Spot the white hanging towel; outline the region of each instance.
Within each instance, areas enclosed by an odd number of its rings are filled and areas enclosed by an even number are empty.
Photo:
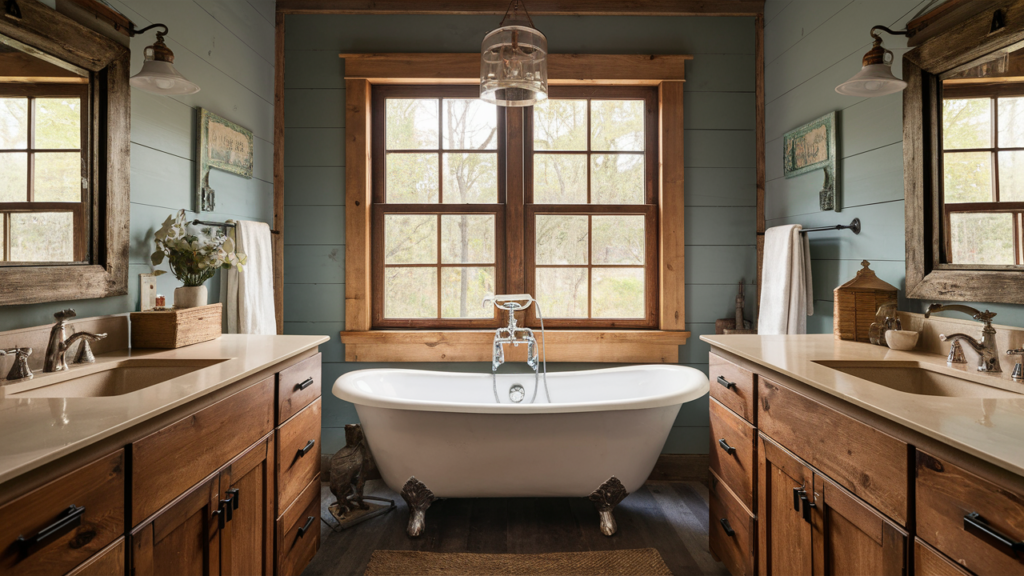
[[[222,301],[226,303],[225,318],[225,329],[226,333],[273,335],[277,333],[273,285],[273,254],[270,228],[265,222],[235,221],[235,238],[237,251],[246,255],[247,261],[240,272],[233,268],[227,271],[226,278],[222,279]]]
[[[812,282],[808,238],[800,233],[802,225],[784,225],[768,229],[765,236],[758,328],[758,335],[806,334],[806,317],[813,314]]]

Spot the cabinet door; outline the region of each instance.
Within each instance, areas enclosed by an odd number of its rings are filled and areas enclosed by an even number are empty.
[[[812,529],[811,506],[814,502],[812,471],[789,453],[772,441],[761,435],[759,455],[759,515],[758,522],[760,533],[760,574],[767,576],[810,576],[812,572]]]
[[[814,532],[814,571],[816,576],[859,576],[869,574],[879,576],[903,576],[907,566],[907,534],[868,505],[822,475],[814,475],[814,489],[817,505],[813,510]]]
[[[274,466],[273,433],[228,465],[221,474],[220,482],[221,492],[220,499],[225,504],[226,522],[221,537],[221,575],[226,576],[242,576],[271,575],[273,571],[273,550]]]
[[[219,477],[214,477],[183,495],[134,532],[131,537],[132,543],[131,574],[135,576],[191,576],[219,574],[220,546],[219,520],[224,513],[219,504]]]

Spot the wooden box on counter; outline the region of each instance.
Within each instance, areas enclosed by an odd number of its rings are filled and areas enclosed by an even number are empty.
[[[897,301],[898,289],[880,279],[869,267],[869,262],[865,260],[861,263],[863,267],[852,280],[834,289],[834,316],[833,331],[836,340],[852,340],[862,342],[870,342],[869,332],[871,324],[875,321],[875,315],[879,307],[884,304]]]
[[[222,335],[222,305],[218,303],[199,307],[182,309],[172,308],[167,310],[138,312],[131,313],[131,347],[137,349],[151,348],[162,349],[174,349],[215,339]]]

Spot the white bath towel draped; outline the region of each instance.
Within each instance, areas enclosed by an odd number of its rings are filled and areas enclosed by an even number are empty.
[[[273,335],[277,333],[273,285],[273,254],[270,228],[265,222],[235,221],[235,238],[237,250],[246,255],[247,261],[240,272],[235,269],[228,270],[221,282],[222,300],[225,304],[225,331],[228,333]]]
[[[771,228],[766,231],[765,238],[758,326],[758,335],[794,334],[806,334],[806,317],[813,314],[812,282],[808,238],[800,233],[802,225],[785,225]]]

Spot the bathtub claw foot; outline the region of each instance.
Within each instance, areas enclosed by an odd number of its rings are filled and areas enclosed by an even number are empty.
[[[617,525],[611,511],[629,494],[625,489],[621,482],[616,477],[612,477],[591,494],[589,498],[593,503],[599,514],[600,520],[600,528],[602,533],[607,536],[611,536],[615,534],[617,530]]]
[[[436,498],[430,490],[420,481],[414,477],[410,477],[401,491],[401,495],[408,505],[410,510],[410,516],[407,531],[408,537],[417,537],[421,535],[425,527],[425,514],[427,510]]]

